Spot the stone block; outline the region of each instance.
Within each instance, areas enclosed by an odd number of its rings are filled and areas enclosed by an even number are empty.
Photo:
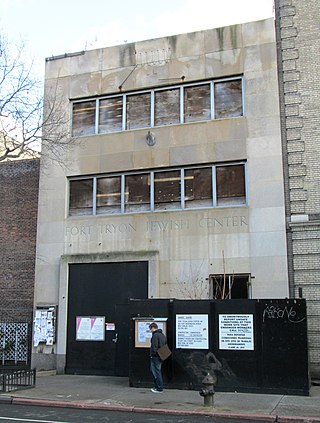
[[[246,23],[242,25],[242,33],[243,45],[244,47],[252,45],[266,44],[275,42],[274,20],[271,18],[269,19]]]
[[[101,64],[101,70],[106,71],[112,69],[116,69],[135,66],[137,57],[136,54],[136,43],[130,43],[117,46],[104,48],[102,51]]]
[[[219,28],[215,28],[204,31],[205,53],[209,53],[224,50],[232,50],[237,49],[242,47],[242,29],[241,25],[233,25],[225,27]]]
[[[224,77],[230,75],[240,74],[244,72],[243,63],[243,49],[234,49],[232,50],[227,50],[210,53],[205,55],[205,74],[207,78],[218,77]]]
[[[101,93],[101,72],[90,73],[73,76],[71,77],[70,86],[70,98],[75,99],[87,96],[87,97],[91,96],[100,95]]]
[[[99,172],[103,173],[119,171],[124,171],[129,169],[133,169],[133,152],[127,152],[125,153],[119,153],[100,155],[100,165]]]

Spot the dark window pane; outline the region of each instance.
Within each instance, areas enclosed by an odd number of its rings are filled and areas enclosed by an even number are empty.
[[[189,169],[185,170],[185,208],[205,207],[213,205],[212,198],[212,168],[200,168],[198,169]]]
[[[217,205],[240,205],[245,204],[246,200],[245,195],[245,176],[244,165],[235,165],[233,166],[220,166],[216,168],[217,194]]]
[[[130,129],[141,128],[150,126],[151,112],[151,93],[146,93],[144,94],[140,94],[127,96],[127,102],[126,129]]]
[[[69,214],[70,216],[79,215],[87,215],[92,214],[93,206],[93,182],[91,178],[87,180],[78,180],[70,181],[70,191]]]
[[[101,178],[97,179],[97,189],[96,204],[97,214],[104,214],[121,213],[121,180],[120,176],[113,177]]]
[[[211,116],[210,93],[210,84],[205,85],[188,87],[184,88],[184,122],[193,122],[197,121],[210,120]]]
[[[216,119],[242,116],[243,112],[242,107],[242,83],[241,79],[237,80],[215,83],[215,116]]]
[[[155,92],[155,126],[176,124],[180,122],[180,89],[172,89],[168,90]]]
[[[117,97],[115,98],[111,98],[100,100],[99,105],[99,133],[105,133],[118,131],[122,131],[122,106],[123,104],[122,97]]]
[[[125,177],[125,211],[130,212],[150,210],[150,174],[141,174],[139,175],[130,175]]]
[[[211,293],[211,298],[216,299],[239,299],[241,298],[246,299],[249,297],[248,294],[249,279],[247,275],[227,275],[210,275]]]
[[[156,210],[162,210],[180,208],[181,206],[181,199],[180,186],[181,180],[180,175],[180,171],[168,171],[166,172],[156,172],[154,175],[154,201]]]
[[[91,135],[95,133],[95,122],[96,102],[94,99],[93,101],[89,101],[78,103],[73,104],[72,129],[72,136],[78,136]]]

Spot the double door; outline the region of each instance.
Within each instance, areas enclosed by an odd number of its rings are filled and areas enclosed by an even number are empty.
[[[128,306],[128,300],[132,298],[143,299],[148,298],[148,262],[118,262],[110,263],[69,264],[67,343],[66,364],[66,373],[73,374],[85,374],[119,376],[128,376],[129,366],[129,344],[130,318]],[[89,330],[80,332],[82,323],[87,324]],[[92,329],[92,339],[90,339],[90,329]]]

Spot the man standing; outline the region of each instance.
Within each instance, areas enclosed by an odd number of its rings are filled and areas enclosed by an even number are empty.
[[[162,375],[161,371],[162,361],[158,355],[157,352],[158,349],[167,343],[166,338],[161,329],[159,329],[157,324],[153,322],[149,326],[150,331],[151,329],[152,334],[150,352],[150,369],[153,377],[154,383],[154,388],[150,389],[154,393],[163,393],[163,382]]]

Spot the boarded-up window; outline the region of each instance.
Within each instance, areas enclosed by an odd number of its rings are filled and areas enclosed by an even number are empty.
[[[243,112],[242,107],[242,83],[241,79],[229,81],[216,83],[215,86],[214,98],[215,102],[215,118],[218,119],[224,118],[237,117],[242,116]]]
[[[175,171],[155,172],[154,177],[154,202],[156,210],[165,210],[169,209],[180,208],[181,204],[180,184],[181,186],[180,170]]]
[[[96,101],[94,100],[89,101],[78,103],[73,103],[72,128],[72,136],[78,136],[91,135],[95,133],[95,123]]]
[[[150,126],[151,118],[151,94],[149,93],[140,94],[127,96],[126,122],[126,129],[132,129],[148,127]]]
[[[101,178],[97,179],[97,183],[96,206],[97,214],[103,214],[121,213],[121,176],[115,176],[111,177]]]
[[[190,208],[212,206],[212,167],[208,168],[190,169],[185,170],[184,180],[185,182],[185,207]]]
[[[244,165],[236,165],[232,166],[220,166],[216,168],[217,194],[217,206],[226,205],[241,205],[246,203],[245,190],[245,169]]]
[[[211,118],[210,90],[210,89],[210,84],[205,85],[186,87],[184,90],[184,122],[193,122],[207,120]]]
[[[92,214],[93,206],[93,182],[91,178],[87,180],[74,180],[70,181],[70,186],[69,184],[70,191],[69,212],[70,216],[81,215],[87,215]]]
[[[105,133],[118,131],[122,131],[122,116],[123,104],[122,97],[114,97],[116,98],[111,98],[100,100],[99,105],[99,133]]]
[[[176,124],[180,123],[180,89],[176,88],[177,89],[173,89],[155,92],[155,124],[156,126]]]
[[[138,175],[129,175],[125,177],[125,212],[132,212],[150,210],[150,174],[140,174]]]

